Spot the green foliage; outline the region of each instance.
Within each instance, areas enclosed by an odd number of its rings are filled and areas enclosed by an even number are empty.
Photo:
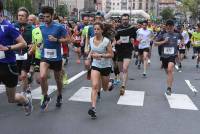
[[[200,12],[199,14],[200,10],[199,12],[200,8],[199,10],[200,2],[200,0],[181,0],[182,3],[184,8],[186,11],[190,11],[192,13],[191,16],[191,17],[195,19],[199,16]]]
[[[18,8],[22,7],[22,6],[27,8],[29,11],[29,12],[33,13],[32,2],[32,0],[6,0],[4,1],[5,9],[12,13],[13,16],[16,16]]]
[[[66,4],[62,5],[60,5],[56,8],[56,12],[58,16],[64,16],[62,17],[67,16],[68,16],[69,12],[68,14],[68,8]]]
[[[173,19],[174,17],[174,10],[170,8],[166,7],[168,8],[164,8],[161,12],[160,15],[161,15],[163,20]]]

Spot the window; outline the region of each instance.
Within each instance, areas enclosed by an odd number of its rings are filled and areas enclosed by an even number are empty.
[[[115,3],[112,4],[115,5]]]
[[[132,9],[135,9],[135,3],[133,3]]]
[[[119,6],[119,3],[116,4]]]
[[[139,9],[142,9],[142,3],[139,3]]]

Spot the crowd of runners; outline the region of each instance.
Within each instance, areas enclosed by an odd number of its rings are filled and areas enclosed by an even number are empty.
[[[177,66],[178,71],[182,71],[183,59],[190,58],[188,55],[189,49],[193,48],[193,54],[192,59],[195,59],[196,68],[199,68],[200,56],[200,23],[195,26],[175,25],[174,20],[165,20],[165,23],[159,24],[153,23],[148,20],[144,20],[137,23],[130,24],[130,16],[124,13],[119,20],[105,20],[103,15],[98,11],[95,16],[84,16],[80,22],[67,21],[65,17],[58,16],[54,15],[54,8],[47,6],[42,7],[41,12],[38,16],[29,13],[28,9],[24,7],[19,8],[17,12],[17,18],[15,22],[11,22],[4,18],[3,9],[3,3],[0,1],[0,82],[6,86],[6,91],[9,103],[16,103],[25,107],[25,115],[30,115],[33,109],[31,90],[31,84],[34,79],[41,87],[42,94],[40,107],[42,111],[46,111],[49,103],[51,99],[48,95],[48,86],[49,70],[53,71],[54,76],[57,86],[57,94],[56,107],[61,107],[62,103],[62,93],[63,85],[67,85],[68,81],[66,69],[69,55],[69,48],[73,48],[73,52],[76,53],[76,64],[82,64],[87,71],[87,79],[91,81],[91,106],[87,112],[93,119],[96,118],[96,101],[101,98],[101,88],[105,91],[111,91],[116,85],[120,85],[119,95],[123,96],[126,92],[128,77],[129,65],[133,59],[138,70],[142,70],[142,76],[147,77],[150,70],[148,68],[151,63],[151,57],[152,47],[157,47],[160,58],[160,68],[165,69],[167,82],[166,94],[171,96],[174,76],[174,67]],[[16,87],[19,82],[22,93],[16,93]],[[109,77],[113,72],[113,78]]]

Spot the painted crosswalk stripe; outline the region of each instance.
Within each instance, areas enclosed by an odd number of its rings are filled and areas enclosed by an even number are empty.
[[[73,96],[69,98],[70,101],[74,101],[87,102],[91,102],[91,92],[92,88],[90,87],[81,87]]]
[[[198,110],[198,109],[194,104],[192,101],[187,95],[183,94],[171,94],[171,96],[169,96],[165,94],[166,97],[170,106],[170,108],[177,109],[193,110]]]
[[[31,91],[32,95],[32,98],[35,99],[40,99],[42,94],[41,93],[41,87],[39,87]],[[68,79],[68,84],[72,83],[74,81],[82,76],[88,72],[86,71],[81,71],[81,72],[72,77],[73,78]],[[56,91],[57,87],[56,85],[51,85],[50,87],[49,85],[48,94],[49,95]]]
[[[31,91],[32,97],[34,99],[41,99],[41,95],[42,95],[41,91],[41,87],[39,87]],[[50,87],[49,85],[48,91],[48,95],[49,95],[56,91],[57,87],[56,85],[51,85]]]
[[[189,80],[185,80],[185,81],[188,86],[192,91],[192,92],[197,93],[198,92],[194,86],[193,86]]]
[[[120,99],[119,99],[117,104],[122,105],[139,106],[143,106],[144,101],[144,97],[145,93],[144,91],[134,91],[126,90],[124,96],[120,96]]]
[[[0,87],[0,94],[5,92],[6,91],[5,87],[6,86],[1,84]],[[20,85],[17,85],[18,88]]]

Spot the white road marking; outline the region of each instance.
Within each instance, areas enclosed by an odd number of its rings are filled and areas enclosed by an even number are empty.
[[[31,91],[32,97],[32,99],[41,99],[41,95],[42,95],[41,91],[41,87],[39,87]],[[56,91],[57,87],[56,85],[52,85],[48,87],[48,95],[49,95],[54,92]]]
[[[121,105],[125,105],[138,106],[143,106],[145,92],[143,91],[134,91],[126,90],[124,96],[120,96],[120,99],[119,99],[117,104]]]
[[[189,80],[185,80],[186,83],[192,91],[192,92],[197,93],[198,92],[195,88],[191,83]]]
[[[0,94],[6,91],[5,85],[2,85],[1,83],[0,88]],[[18,88],[20,85],[17,85]]]
[[[32,95],[32,98],[35,99],[40,99],[42,94],[41,93],[41,87],[39,87],[31,91]],[[68,84],[72,83],[74,81],[79,78],[86,73],[87,73],[87,71],[83,71],[79,73],[72,77],[73,78],[68,79]],[[57,86],[55,85],[51,85],[50,87],[49,85],[48,94],[49,95],[56,91],[57,90]]]
[[[165,94],[166,97],[170,106],[170,108],[177,109],[193,110],[198,110],[198,109],[194,104],[190,98],[186,95],[182,94],[171,94],[171,96]]]
[[[83,75],[87,73],[87,71],[83,71],[79,73],[68,80],[68,82],[69,84],[73,82],[73,81],[77,79]]]
[[[73,96],[69,98],[70,101],[74,101],[87,102],[91,102],[91,92],[92,88],[90,87],[81,87]]]

